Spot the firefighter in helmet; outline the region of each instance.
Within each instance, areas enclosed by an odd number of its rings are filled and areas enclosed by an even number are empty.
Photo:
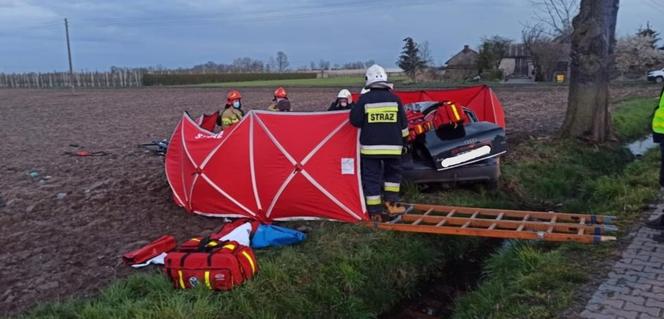
[[[352,108],[352,95],[350,91],[346,89],[341,89],[343,90],[340,90],[335,101],[332,103],[328,109],[328,111],[349,110]]]
[[[291,110],[291,106],[287,96],[287,91],[282,87],[278,87],[274,92],[273,103],[267,109],[271,111],[288,112],[292,111]]]
[[[400,98],[391,92],[392,86],[388,81],[387,74],[381,66],[374,64],[366,70],[366,93],[360,96],[350,113],[350,120],[351,124],[361,129],[360,137],[361,173],[364,192],[368,211],[372,220],[379,221],[392,218],[405,212],[406,208],[398,204],[402,173],[401,168],[401,157],[408,131],[407,119]]]
[[[241,108],[241,95],[239,91],[235,90],[230,90],[227,94],[227,101],[224,109],[220,116],[217,124],[221,126],[223,130],[224,129],[240,121],[245,114]]]

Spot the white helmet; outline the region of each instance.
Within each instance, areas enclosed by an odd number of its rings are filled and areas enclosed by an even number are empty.
[[[369,85],[380,82],[387,82],[388,78],[387,74],[384,68],[379,65],[375,64],[374,64],[367,69],[365,74],[366,84],[365,86],[369,86]]]
[[[364,95],[366,93],[370,91],[370,90],[366,88],[362,88],[360,92],[360,95]]]
[[[343,90],[340,90],[337,96],[337,100],[338,99],[342,98],[347,99],[348,103],[351,103],[352,101],[352,95],[350,91],[346,89],[341,89]]]

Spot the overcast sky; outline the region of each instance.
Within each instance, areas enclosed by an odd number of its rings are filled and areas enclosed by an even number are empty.
[[[528,0],[442,0],[436,1],[408,0],[365,0],[361,1],[293,0],[284,1],[270,0],[108,0],[50,1],[0,0],[0,72],[67,70],[67,62],[63,18],[69,17],[74,69],[105,70],[112,66],[145,66],[186,67],[207,62],[230,63],[234,58],[246,56],[266,60],[280,50],[286,52],[292,67],[308,65],[310,61],[329,60],[333,64],[372,59],[388,67],[394,67],[404,37],[411,36],[417,41],[428,41],[436,64],[441,64],[467,44],[476,48],[483,36],[499,35],[518,40],[523,24],[531,22],[533,9]],[[618,35],[631,34],[648,21],[656,30],[664,32],[664,0],[622,0],[618,18]]]

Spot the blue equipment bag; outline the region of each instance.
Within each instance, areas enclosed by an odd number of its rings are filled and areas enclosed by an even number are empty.
[[[296,244],[306,239],[306,235],[303,233],[289,228],[272,225],[268,225],[260,224],[251,241],[251,247],[255,249],[270,247],[274,246],[275,247],[291,245]]]

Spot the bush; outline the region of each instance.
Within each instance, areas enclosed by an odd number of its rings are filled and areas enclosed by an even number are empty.
[[[503,78],[503,71],[499,69],[493,69],[489,70],[486,70],[482,71],[481,76],[482,80],[493,81],[502,80]]]
[[[278,80],[303,79],[314,79],[318,75],[315,73],[222,73],[194,74],[174,73],[168,74],[148,73],[143,75],[143,86],[166,85],[188,85],[208,83],[240,82],[245,81]]]

